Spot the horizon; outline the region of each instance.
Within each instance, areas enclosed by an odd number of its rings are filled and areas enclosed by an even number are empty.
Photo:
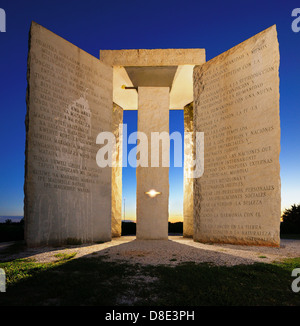
[[[1,102],[2,123],[0,145],[3,150],[2,159],[0,163],[0,216],[23,216],[25,144],[26,83],[28,36],[31,21],[35,21],[98,59],[100,49],[204,48],[206,52],[206,62],[276,23],[280,52],[280,66],[279,70],[280,86],[281,151],[280,155],[281,175],[281,212],[300,202],[300,176],[298,164],[300,160],[299,142],[300,138],[300,109],[298,104],[300,63],[297,56],[300,51],[300,33],[293,31],[292,24],[295,19],[292,15],[292,10],[298,6],[297,2],[281,3],[254,1],[249,4],[242,4],[236,0],[225,3],[218,1],[205,2],[197,1],[168,1],[160,2],[156,0],[149,3],[134,1],[127,3],[120,1],[109,2],[88,0],[83,6],[80,2],[73,1],[71,10],[68,2],[46,1],[37,6],[35,1],[30,0],[25,3],[20,1],[13,2],[3,1],[0,6],[6,11],[6,32],[0,33],[1,49],[0,75],[6,77],[2,87]],[[169,177],[170,185],[169,210],[169,220],[182,219],[183,197],[183,169],[174,167],[171,162]],[[123,167],[123,178],[122,209],[125,196],[125,219],[135,218],[136,185],[135,168]],[[183,133],[183,110],[170,110],[170,135],[174,130]],[[123,123],[128,125],[128,135],[137,130],[137,111],[125,111]],[[128,145],[128,152],[136,145]]]

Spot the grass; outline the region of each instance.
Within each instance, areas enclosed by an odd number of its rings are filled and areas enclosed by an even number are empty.
[[[74,259],[75,253],[56,256],[59,260],[49,263],[41,263],[28,259],[19,259],[0,264],[0,268],[5,269],[7,285],[6,293],[0,293],[0,306],[15,306],[21,305],[32,306],[54,305],[63,306],[78,305],[119,306],[123,305],[172,306],[253,306],[264,305],[295,306],[300,305],[300,293],[292,293],[291,284],[294,279],[291,275],[292,269],[300,267],[300,258],[289,259],[281,263],[268,264],[264,263],[258,263],[251,265],[240,265],[231,267],[189,263],[179,265],[174,267],[168,266],[151,266],[133,265],[123,262],[105,262],[102,257],[79,258]]]
[[[218,306],[243,306],[272,305],[300,305],[300,296],[291,291],[291,282],[294,280],[291,277],[291,271],[293,266],[300,266],[300,259],[296,259],[279,264],[270,264],[258,263],[251,265],[240,265],[231,267],[215,266],[208,264],[184,264],[179,266],[174,269],[166,267],[160,267],[158,271],[160,276],[159,286],[161,293],[158,305],[170,305],[174,306],[183,304],[189,306],[217,305]]]
[[[77,253],[75,252],[73,253],[68,253],[70,254],[64,253],[58,253],[53,256],[60,259],[58,260],[67,260],[71,259],[75,257]]]
[[[127,274],[127,267],[123,264],[108,264],[104,263],[98,258],[72,259],[67,260],[63,258],[51,263],[39,263],[25,259],[20,259],[10,262],[0,263],[0,268],[4,268],[6,274],[7,288],[6,292],[0,296],[0,305],[76,305],[80,304],[89,305],[109,305],[113,303],[115,298],[115,293],[123,290],[125,286],[116,281],[117,278],[121,278]]]

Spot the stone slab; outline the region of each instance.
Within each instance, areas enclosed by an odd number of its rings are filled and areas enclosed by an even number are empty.
[[[166,66],[189,65],[199,65],[205,63],[205,49],[194,48],[190,49],[143,49],[109,50],[100,50],[100,60],[105,63],[112,66]]]
[[[170,86],[170,109],[178,109],[182,110],[184,106],[193,101],[193,66],[203,64],[206,60],[205,49],[162,49],[118,50],[100,50],[100,60],[112,66],[113,66],[114,84],[113,97],[113,101],[125,110],[138,110],[138,95],[136,89],[123,89],[122,85],[129,87],[133,86],[138,87],[146,86],[151,87],[157,86],[162,87]],[[143,69],[148,74],[146,81],[140,73]],[[161,76],[161,71],[164,71],[165,76]],[[177,69],[174,76],[174,71],[172,69]],[[152,68],[152,73],[150,74]]]
[[[194,212],[193,207],[193,185],[194,181],[191,177],[193,169],[193,102],[184,107],[184,169],[184,174],[183,213],[183,237],[193,237],[193,227],[194,221],[193,216]]]
[[[136,170],[137,184],[137,229],[136,233],[137,239],[168,239],[169,193],[169,167],[162,166],[162,147],[151,147],[151,133],[156,132],[160,133],[165,132],[169,133],[169,87],[138,87],[139,100],[138,119],[138,131],[144,133],[148,139],[148,167],[141,166],[137,166]],[[157,167],[151,166],[151,151],[156,151],[160,150],[160,161]],[[145,193],[153,189],[161,193],[155,197],[153,199]],[[170,144],[168,143],[165,151],[169,159],[169,152]]]
[[[204,64],[194,68],[194,130],[204,132],[205,146],[204,173],[202,177],[194,180],[194,240],[204,242],[220,242],[237,244],[279,246],[280,242],[279,232],[280,228],[281,205],[279,156],[280,152],[279,86],[279,48],[276,29],[274,25]]]
[[[115,103],[113,105],[112,128],[116,141],[116,146],[113,153],[113,160],[115,163],[112,168],[112,237],[120,237],[122,228],[121,229],[122,219],[122,154],[123,130],[123,109]]]
[[[25,238],[29,246],[62,244],[71,241],[75,242],[107,241],[111,239],[111,167],[99,168],[96,163],[96,154],[99,147],[96,143],[96,137],[100,131],[112,131],[112,68],[36,23],[32,22],[30,32],[27,79],[26,149],[25,178],[24,192]]]

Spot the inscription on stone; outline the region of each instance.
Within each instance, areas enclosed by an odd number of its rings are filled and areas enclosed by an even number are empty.
[[[206,63],[203,49],[109,50],[101,51],[102,62],[39,25],[33,22],[30,32],[27,81],[26,149],[24,194],[25,238],[29,246],[64,244],[71,240],[79,242],[106,241],[121,234],[122,196],[122,131],[123,109],[113,102],[113,66],[136,66],[199,65],[194,68],[194,102],[184,108],[185,129],[190,135],[185,138],[184,197],[184,236],[193,236],[195,241],[279,246],[280,210],[280,168],[279,164],[280,142],[279,97],[279,53],[276,26],[269,28]],[[150,167],[138,166],[137,171],[137,238],[142,239],[168,239],[168,223],[169,171],[167,167]],[[169,131],[170,89],[165,87],[142,87],[138,86],[139,107],[138,130],[147,133]],[[108,167],[100,168],[95,159],[100,146],[96,142],[99,132],[112,132],[116,138],[116,145],[111,154],[119,164],[115,168]],[[204,132],[204,173],[201,178],[192,179],[188,178],[197,149],[191,133]],[[153,188],[160,194],[154,198],[147,196]],[[117,85],[123,93],[123,74]]]
[[[279,54],[276,27],[272,27],[266,30],[202,65],[194,68],[194,131],[203,131],[205,138],[205,167],[203,177],[194,180],[194,240],[201,241],[279,246],[280,205],[280,170],[279,163],[280,141],[279,102]]]
[[[33,22],[30,33],[30,43],[28,61],[28,77],[26,129],[26,148],[25,201],[26,241],[31,245],[54,243],[61,243],[70,238],[75,238],[83,242],[94,240],[109,240],[111,236],[110,216],[111,212],[111,168],[100,169],[96,163],[96,153],[99,148],[95,141],[98,133],[102,131],[111,131],[112,115],[112,69],[87,53],[37,24]]]

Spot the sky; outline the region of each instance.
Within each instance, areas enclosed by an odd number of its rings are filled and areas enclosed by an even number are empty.
[[[291,25],[294,19],[291,15],[294,8],[300,7],[300,3],[296,1],[255,1],[229,1],[155,0],[147,1],[139,0],[115,1],[99,0],[71,1],[55,0],[37,1],[29,0],[23,1],[0,1],[0,8],[4,9],[6,14],[6,32],[0,32],[0,146],[1,150],[0,171],[0,215],[23,215],[25,145],[26,83],[28,36],[31,20],[38,23],[94,56],[99,57],[99,49],[205,48],[207,61],[276,23],[280,50],[280,99],[281,145],[280,163],[281,167],[282,201],[282,210],[295,203],[300,204],[300,145],[300,110],[299,89],[300,67],[300,33],[293,32]],[[170,216],[180,216],[182,212],[183,188],[183,169],[170,167]],[[126,205],[126,218],[131,218],[135,211],[135,169],[123,169],[123,195]],[[170,111],[170,131],[183,131],[183,120],[182,111]],[[128,134],[136,129],[137,113],[133,111],[124,111],[124,123],[128,123]]]

